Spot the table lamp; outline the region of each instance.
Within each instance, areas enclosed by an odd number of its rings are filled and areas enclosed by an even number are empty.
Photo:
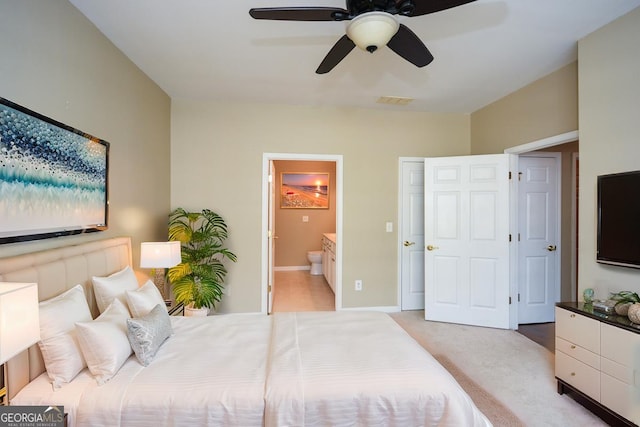
[[[154,282],[160,293],[165,301],[167,300],[165,288],[166,286],[164,275],[164,269],[176,266],[181,263],[181,247],[179,241],[172,241],[168,242],[145,242],[141,243],[141,249],[140,268],[150,268],[154,270]]]
[[[40,340],[38,292],[37,283],[26,283],[0,282],[0,364],[3,364]],[[0,401],[4,401],[6,393],[6,376],[3,369],[3,381],[0,385]]]

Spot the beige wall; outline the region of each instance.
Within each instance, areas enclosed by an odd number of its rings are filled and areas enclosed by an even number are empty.
[[[597,297],[606,298],[609,292],[628,290],[640,293],[640,270],[604,265],[595,262],[596,235],[596,176],[602,174],[640,169],[640,56],[637,51],[640,38],[640,7],[588,36],[579,43],[580,132],[580,232],[579,289],[594,288]]]
[[[0,246],[0,256],[4,256],[122,235],[132,236],[134,248],[134,266],[138,265],[139,242],[146,240],[166,239],[166,216],[169,211],[169,153],[170,99],[114,46],[66,0],[13,0],[0,2],[0,96],[61,122],[108,141],[111,145],[109,185],[110,201],[109,231],[80,236],[66,237]]]
[[[165,238],[166,215],[172,207],[182,206],[189,209],[213,208],[226,217],[231,229],[230,248],[239,255],[239,262],[230,267],[229,294],[220,308],[224,311],[256,311],[260,309],[261,221],[261,174],[263,152],[339,154],[344,155],[344,187],[343,306],[397,306],[397,231],[385,233],[384,222],[393,221],[397,228],[398,157],[498,153],[506,148],[578,129],[578,76],[579,72],[581,156],[580,288],[594,287],[601,297],[611,290],[627,289],[640,291],[639,271],[595,264],[595,179],[598,174],[640,169],[640,155],[638,111],[640,63],[635,43],[640,37],[640,10],[633,12],[580,41],[580,66],[574,63],[470,115],[439,114],[314,107],[241,105],[179,100],[173,102],[66,0],[0,2],[0,96],[111,142],[110,173],[110,228],[107,232],[0,246],[0,257],[118,235],[132,235],[136,265],[139,242]],[[355,293],[352,286],[354,279],[363,279],[364,291]]]
[[[308,161],[299,161],[281,160],[273,162],[276,171],[275,182],[276,189],[280,189],[282,173],[299,172],[313,173],[317,172],[329,174],[329,204],[328,209],[303,209],[281,208],[278,198],[279,193],[277,192],[275,208],[275,233],[278,238],[275,241],[275,250],[274,263],[275,267],[310,267],[307,257],[307,251],[316,251],[322,249],[321,242],[323,233],[336,233],[336,162]],[[303,222],[303,216],[308,217],[308,222]]]
[[[573,63],[471,114],[471,154],[502,153],[507,148],[524,144],[578,129],[577,118],[577,64]],[[572,168],[572,154],[578,152],[578,142],[552,147],[544,151],[560,152],[562,165],[561,236],[560,240],[561,256],[561,300],[574,300],[575,291],[572,291],[572,254],[571,248],[572,230],[572,206],[571,202]]]
[[[471,141],[472,154],[483,154],[502,153],[505,149],[578,129],[578,99],[577,64],[574,62],[471,114]]]
[[[172,155],[171,206],[192,209],[211,208],[224,216],[230,228],[229,246],[238,256],[238,262],[229,266],[227,295],[220,306],[221,311],[259,311],[261,306],[261,217],[262,204],[261,183],[263,153],[289,153],[343,155],[344,178],[343,229],[343,307],[397,306],[397,253],[398,159],[402,156],[431,156],[469,154],[469,115],[439,114],[335,108],[202,102],[174,99],[172,103]],[[360,292],[353,291],[354,279],[363,279],[364,289]],[[384,232],[387,220],[396,224],[393,233]]]

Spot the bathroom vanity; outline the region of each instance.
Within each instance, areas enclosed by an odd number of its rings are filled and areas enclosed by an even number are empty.
[[[336,233],[324,233],[322,240],[322,261],[323,275],[334,293],[335,293],[336,261],[335,263],[336,257],[335,253],[336,251]]]

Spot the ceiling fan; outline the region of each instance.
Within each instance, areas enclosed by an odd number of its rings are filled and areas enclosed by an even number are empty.
[[[345,35],[340,38],[328,53],[319,66],[315,73],[324,74],[332,70],[356,46],[371,53],[375,52],[379,47],[386,45],[397,54],[418,67],[423,67],[429,64],[434,58],[422,41],[406,26],[398,22],[394,15],[413,17],[437,12],[469,3],[476,0],[346,0],[346,9],[331,7],[289,7],[251,8],[249,14],[256,19],[302,21],[351,21],[347,26]]]

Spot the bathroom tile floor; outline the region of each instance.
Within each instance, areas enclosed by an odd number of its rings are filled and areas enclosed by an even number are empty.
[[[335,297],[333,292],[326,281],[323,275],[310,275],[308,270],[296,270],[294,271],[274,271],[274,278],[275,283],[274,290],[273,312],[312,311],[335,311]]]

